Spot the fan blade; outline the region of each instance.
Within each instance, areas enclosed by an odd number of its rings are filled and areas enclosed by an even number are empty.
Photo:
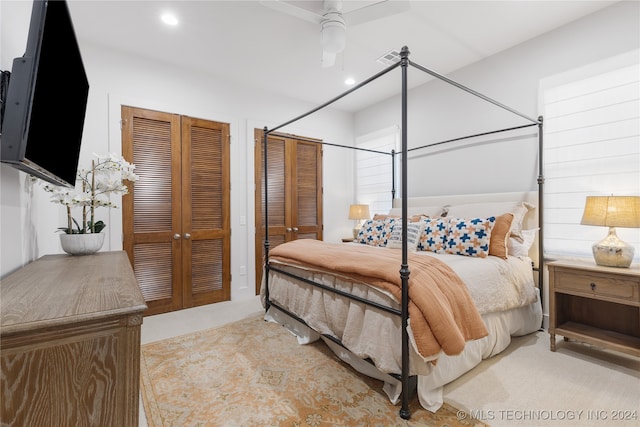
[[[343,15],[349,25],[356,25],[372,21],[390,16],[410,10],[410,1],[406,0],[382,0],[378,2],[358,9],[355,9],[343,14]]]
[[[289,2],[284,1],[280,0],[260,0],[259,3],[274,10],[317,24],[320,24],[323,18],[323,16],[312,12],[308,10],[294,5]]]
[[[331,67],[335,64],[336,54],[337,53],[332,53],[324,51],[323,50],[323,54],[321,63],[323,68],[327,68]]]

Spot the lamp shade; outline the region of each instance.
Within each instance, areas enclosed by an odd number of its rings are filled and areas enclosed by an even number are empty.
[[[351,204],[349,210],[349,219],[354,220],[370,219],[369,206],[365,204]]]
[[[631,228],[640,228],[640,196],[587,196],[581,224],[586,225]]]

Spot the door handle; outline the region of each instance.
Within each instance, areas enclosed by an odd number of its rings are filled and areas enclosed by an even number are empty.
[[[288,228],[290,227],[286,228],[286,232],[291,232],[292,230],[292,228]]]
[[[175,240],[179,240],[181,236],[179,236],[181,235],[177,233],[173,235],[173,237]]]
[[[300,231],[299,230],[297,227],[293,227],[293,231],[296,232]]]
[[[191,235],[189,233],[185,233],[183,237],[186,239],[190,239]]]

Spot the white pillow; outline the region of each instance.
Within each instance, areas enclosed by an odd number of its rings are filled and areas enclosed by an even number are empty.
[[[523,234],[523,229],[524,219],[529,210],[534,209],[535,206],[527,202],[522,202],[515,205],[509,212],[513,213],[514,216],[510,230],[510,236],[523,243],[525,238]]]
[[[424,229],[425,224],[422,220],[417,222],[411,222],[407,223],[407,249],[412,251],[416,250],[419,239]],[[386,247],[398,249],[402,248],[402,222],[399,221],[394,224],[391,235],[387,241]]]
[[[449,207],[448,217],[467,218],[486,218],[492,216],[499,216],[505,213],[512,213],[514,216],[510,229],[510,236],[521,242],[523,241],[522,230],[525,216],[530,210],[536,207],[528,202],[506,201],[508,202],[498,202],[476,203],[453,205]]]
[[[459,204],[455,204],[448,206],[448,217],[467,218],[485,218],[502,214],[507,212],[511,212],[514,207],[518,202],[514,201],[508,201],[504,202],[495,202]]]
[[[407,212],[409,217],[416,215],[421,215],[431,217],[440,217],[443,211],[443,206],[427,206],[425,207],[408,207]],[[392,208],[389,212],[390,215],[401,216],[402,212],[402,208],[397,206],[396,208]]]
[[[536,229],[521,230],[522,242],[511,236],[508,240],[508,254],[518,257],[529,257],[529,252],[532,246],[539,228],[534,228]]]

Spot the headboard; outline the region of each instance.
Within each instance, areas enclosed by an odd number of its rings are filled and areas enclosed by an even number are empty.
[[[438,216],[444,210],[448,210],[448,216],[456,216],[456,211],[468,211],[479,212],[475,215],[482,216],[499,215],[508,211],[509,207],[521,202],[526,202],[533,207],[525,214],[522,228],[526,230],[539,228],[539,222],[538,207],[539,203],[537,191],[529,191],[525,192],[489,193],[459,195],[450,195],[415,197],[411,197],[407,199],[408,214],[411,215],[423,213],[433,215],[436,211]],[[535,266],[539,267],[539,233],[536,233],[535,240],[529,251],[529,256],[533,261]],[[392,213],[399,214],[401,209],[401,199],[394,199]]]

